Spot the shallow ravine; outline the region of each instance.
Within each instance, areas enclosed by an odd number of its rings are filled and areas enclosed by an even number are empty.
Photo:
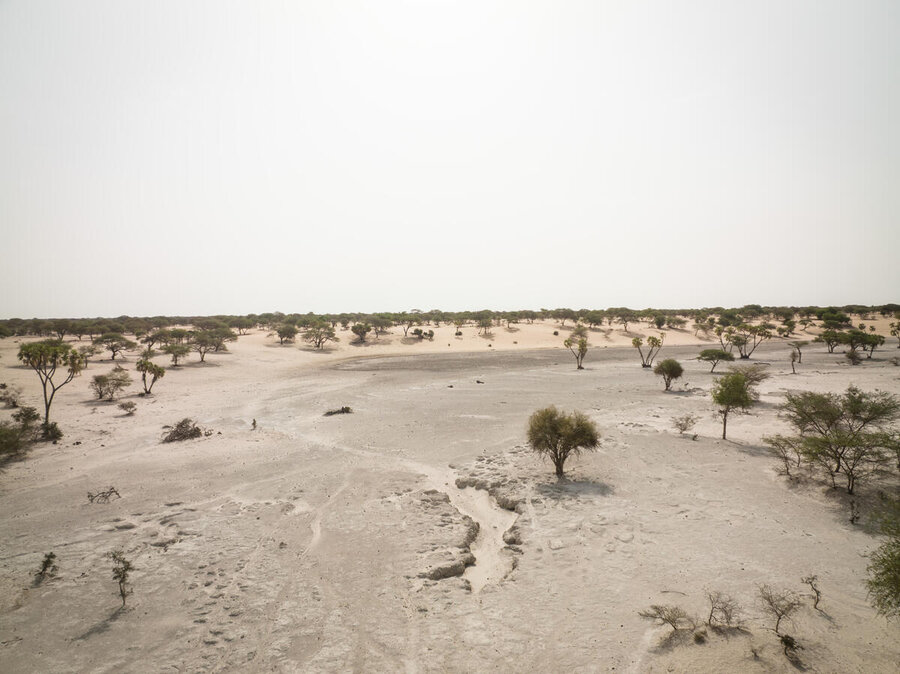
[[[475,558],[475,563],[467,568],[463,577],[469,581],[473,593],[479,593],[485,586],[500,582],[512,569],[513,557],[503,549],[507,547],[502,535],[516,522],[518,514],[501,508],[487,491],[469,487],[461,489],[456,486],[457,472],[449,467],[443,468],[401,457],[390,457],[368,450],[329,443],[332,448],[369,458],[376,458],[382,461],[388,460],[408,470],[424,475],[428,488],[447,494],[451,503],[461,514],[470,518],[479,525],[479,531],[469,550]]]
[[[502,536],[514,523],[517,518],[517,514],[499,507],[488,492],[470,487],[463,489],[457,488],[451,484],[446,490],[452,505],[463,514],[471,518],[479,524],[479,533],[469,549],[477,562],[465,570],[464,577],[470,583],[473,593],[479,593],[485,586],[500,582],[512,569],[512,556],[507,552],[503,552],[506,545]]]

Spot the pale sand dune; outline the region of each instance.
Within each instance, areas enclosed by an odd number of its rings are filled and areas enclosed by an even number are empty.
[[[752,361],[771,363],[758,410],[729,424],[730,441],[724,443],[706,391],[713,380],[706,365],[689,360],[699,349],[691,332],[672,331],[661,354],[685,363],[684,393],[664,394],[658,377],[640,367],[628,335],[594,333],[584,371],[578,372],[551,324],[521,325],[485,340],[467,326],[460,341],[442,326],[432,342],[404,343],[400,330],[362,347],[343,342],[324,353],[276,343],[259,332],[241,338],[229,351],[167,372],[150,398],[138,398],[136,383],[125,396],[139,405],[133,418],[89,397],[89,376],[110,370],[109,361],[97,362],[58,395],[52,413],[67,435],[58,445],[40,445],[27,461],[9,465],[0,477],[0,671],[536,671],[791,671],[753,596],[759,583],[805,591],[800,576],[818,573],[824,595],[821,614],[806,606],[787,630],[806,647],[800,654],[809,672],[897,672],[899,627],[875,616],[864,595],[865,556],[879,541],[846,521],[846,499],[814,482],[791,488],[778,475],[759,438],[783,427],[774,409],[785,389],[843,390],[849,383],[900,393],[900,369],[891,365],[896,339],[857,369],[818,345],[806,349],[799,375],[791,376],[787,347],[777,339],[759,348]],[[571,462],[569,482],[557,484],[551,469],[523,449],[525,421],[534,408],[551,403],[588,412],[604,434],[600,451]],[[664,643],[665,631],[637,617],[650,603],[676,603],[702,616],[706,588],[731,592],[746,608],[748,634],[714,635],[704,645]],[[0,340],[0,381],[24,386],[28,404],[39,403],[38,377],[15,363],[15,339]],[[128,609],[120,612],[106,551],[122,546],[137,565]],[[214,434],[188,443],[159,444],[162,427],[186,416],[195,417]],[[59,556],[59,578],[32,588],[31,576],[50,549]],[[669,418],[690,411],[700,416],[697,442],[672,433]],[[463,560],[469,543],[477,563],[462,576],[430,581],[425,575]],[[518,514],[456,486],[456,479],[493,488]],[[123,497],[104,505],[90,504],[84,494],[114,484]],[[501,547],[496,533],[513,521],[512,547]],[[355,413],[324,418],[324,410],[350,405]],[[485,529],[474,542],[468,514]]]

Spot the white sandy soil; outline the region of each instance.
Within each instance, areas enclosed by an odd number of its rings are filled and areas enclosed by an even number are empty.
[[[489,339],[441,326],[433,342],[403,339],[401,331],[355,347],[343,331],[340,345],[321,354],[299,345],[281,345],[260,331],[242,337],[225,352],[169,370],[149,397],[140,397],[138,380],[120,399],[138,403],[134,417],[90,396],[90,376],[110,370],[110,361],[97,361],[58,394],[51,413],[66,435],[57,445],[39,444],[26,460],[5,466],[0,478],[0,672],[294,672],[366,671],[793,672],[755,597],[761,582],[809,594],[800,577],[818,573],[823,599],[818,612],[810,602],[783,628],[805,647],[798,654],[807,672],[900,672],[900,628],[875,615],[864,592],[866,556],[880,540],[848,519],[848,498],[817,481],[788,484],[760,439],[785,428],[775,409],[787,390],[842,391],[849,383],[900,393],[895,338],[857,368],[819,345],[807,346],[797,375],[790,375],[789,348],[779,339],[761,346],[751,361],[771,364],[757,409],[730,422],[726,442],[707,393],[715,376],[693,358],[701,347],[691,331],[671,331],[661,356],[680,359],[687,373],[668,394],[658,377],[641,368],[630,337],[657,332],[631,325],[632,333],[595,331],[583,372],[561,345],[566,329],[540,323],[496,329]],[[550,403],[588,413],[603,433],[599,451],[571,460],[563,483],[524,444],[529,413]],[[744,607],[745,630],[709,633],[704,645],[638,617],[651,604],[672,603],[704,619],[706,590],[731,593]],[[17,339],[0,340],[0,380],[25,388],[24,403],[40,406],[38,376],[16,363]],[[106,552],[121,547],[136,566],[126,609],[121,608]],[[185,443],[161,444],[163,426],[191,416],[212,434]],[[690,411],[700,416],[695,441],[672,430],[670,418]],[[32,576],[49,550],[59,557],[57,578],[34,585]],[[122,496],[106,504],[90,503],[85,494],[113,484]],[[323,417],[325,410],[350,405],[352,414]]]

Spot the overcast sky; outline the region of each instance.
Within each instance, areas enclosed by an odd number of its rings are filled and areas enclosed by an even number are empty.
[[[900,300],[900,1],[695,2],[422,0],[245,2],[0,0],[0,317],[429,310],[631,306],[635,308],[763,304],[886,303]]]

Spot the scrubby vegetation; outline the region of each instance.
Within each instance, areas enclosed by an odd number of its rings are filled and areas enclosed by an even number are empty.
[[[204,434],[203,430],[190,418],[184,418],[175,425],[163,438],[164,443],[183,441],[200,437]]]

